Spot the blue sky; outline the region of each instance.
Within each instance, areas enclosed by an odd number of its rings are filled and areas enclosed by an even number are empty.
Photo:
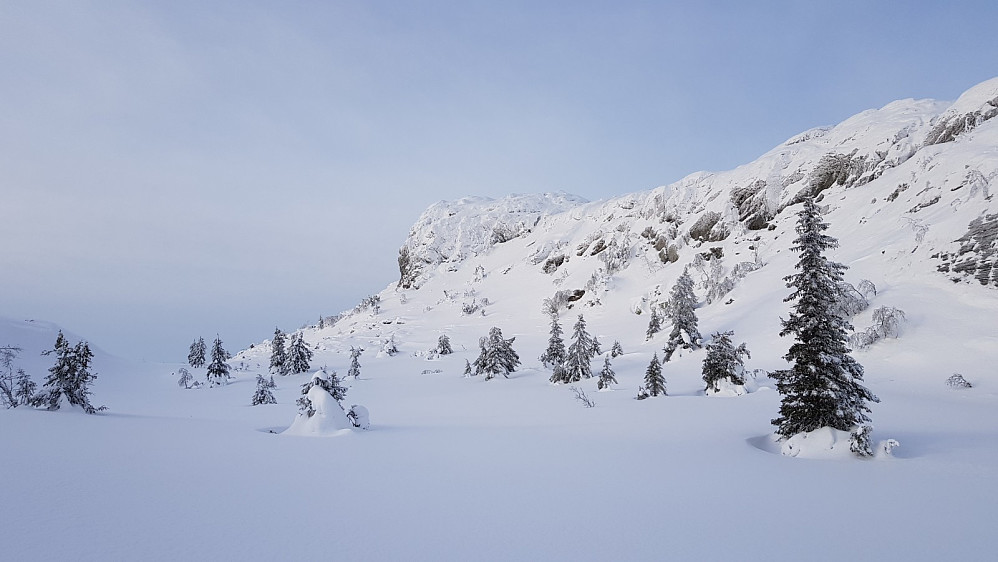
[[[119,355],[152,360],[184,360],[190,340],[219,333],[233,351],[269,336],[276,324],[287,330],[348,308],[397,279],[396,253],[420,211],[440,198],[565,190],[594,200],[671,183],[696,170],[727,170],[749,161],[796,133],[905,97],[950,99],[996,73],[998,7],[989,2],[834,2],[89,2],[3,1],[0,12],[0,316],[52,320]]]

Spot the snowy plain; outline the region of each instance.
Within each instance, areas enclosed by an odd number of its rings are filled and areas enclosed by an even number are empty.
[[[363,347],[361,378],[349,381],[345,405],[362,404],[371,411],[371,429],[318,437],[282,435],[296,417],[295,401],[310,373],[276,378],[278,405],[250,406],[256,375],[268,371],[269,342],[235,353],[230,385],[192,390],[177,386],[177,365],[133,364],[96,350],[94,403],[109,406],[102,415],[17,409],[0,411],[0,475],[6,484],[0,510],[6,558],[13,560],[176,560],[180,559],[573,560],[633,559],[722,560],[993,560],[992,531],[998,492],[998,290],[939,273],[933,254],[950,249],[973,218],[997,211],[988,190],[998,190],[998,118],[951,142],[925,147],[919,142],[953,105],[908,99],[805,135],[732,172],[696,175],[660,189],[590,204],[565,196],[525,196],[497,202],[474,199],[431,207],[405,244],[425,260],[417,289],[390,285],[380,293],[380,309],[351,310],[331,326],[301,328],[315,352],[312,365],[347,373],[350,346]],[[859,330],[869,325],[874,308],[885,305],[905,310],[904,332],[853,354],[866,370],[865,383],[882,401],[871,406],[875,441],[892,438],[901,442],[891,458],[825,460],[784,457],[770,438],[780,399],[765,371],[780,369],[790,341],[777,335],[789,308],[783,277],[793,271],[793,204],[775,214],[771,229],[745,230],[725,197],[713,195],[763,178],[774,208],[791,202],[825,153],[886,154],[874,179],[859,185],[832,185],[822,194],[831,233],[842,243],[831,257],[849,266],[847,281],[871,280],[878,288],[869,308],[851,319]],[[651,355],[663,347],[665,332],[647,341],[648,307],[664,298],[683,267],[713,246],[723,251],[725,272],[741,260],[760,264],[720,299],[697,309],[702,334],[734,329],[734,343],[747,342],[757,391],[738,397],[704,396],[700,370],[704,351],[684,352],[662,367],[670,396],[634,400]],[[619,385],[597,393],[595,378],[578,384],[597,404],[587,409],[539,363],[549,329],[541,303],[556,290],[586,287],[586,296],[560,315],[567,338],[579,313],[607,350],[618,339],[625,353],[612,361]],[[648,226],[665,229],[669,213],[680,218],[681,233],[712,208],[733,226],[729,237],[711,242],[672,236],[680,260],[667,264],[639,234]],[[42,382],[57,327],[39,322],[1,320],[0,344],[23,347],[17,363]],[[514,341],[523,365],[506,380],[463,376],[465,361],[477,357],[478,341],[494,325]],[[599,239],[631,243],[628,266],[606,276],[587,249]],[[960,99],[959,113],[973,111],[998,91],[994,79]],[[441,334],[449,335],[456,353],[442,357],[431,352]],[[959,371],[974,387],[953,390],[944,381]],[[546,260],[560,252],[568,258],[552,272],[541,271]],[[965,181],[971,166],[985,178],[983,186]],[[401,353],[391,357],[380,350],[393,337]]]

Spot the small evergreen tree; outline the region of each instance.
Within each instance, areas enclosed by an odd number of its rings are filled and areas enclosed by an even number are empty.
[[[350,352],[350,356],[351,360],[347,375],[348,377],[352,377],[355,379],[359,378],[360,370],[359,358],[363,351],[363,348],[355,348],[351,345]]]
[[[564,364],[563,381],[552,380],[552,382],[577,382],[583,378],[588,378],[592,376],[590,360],[599,353],[599,342],[586,331],[586,322],[581,314],[573,329],[573,341],[569,346]]]
[[[545,367],[552,368],[564,364],[567,355],[565,345],[562,336],[563,332],[556,314],[551,314],[551,321],[550,336],[547,348],[539,359]]]
[[[200,337],[191,344],[188,359],[189,365],[193,368],[200,368],[205,365],[207,348],[203,337]]]
[[[732,331],[713,333],[711,342],[706,345],[707,354],[702,365],[702,376],[705,383],[705,392],[716,392],[720,390],[718,383],[725,378],[733,385],[745,385],[745,380],[742,374],[744,370],[744,362],[743,357],[751,357],[744,343],[740,344],[736,349],[731,342]]]
[[[19,369],[17,375],[15,386],[14,396],[17,404],[21,405],[36,406],[40,405],[41,398],[37,393],[37,385],[23,369]]]
[[[662,365],[655,352],[647,369],[644,380],[645,384],[643,388],[648,395],[653,397],[661,395],[667,395],[666,388],[666,383],[662,373]]]
[[[463,375],[466,377],[474,376],[475,373],[473,371],[472,366],[469,360],[466,359],[466,364]]]
[[[611,348],[611,358],[615,358],[623,355],[623,351],[621,345],[619,341],[614,341],[614,342]]]
[[[208,366],[207,373],[207,380],[210,386],[223,385],[228,382],[230,368],[226,361],[230,358],[228,352],[223,348],[221,339],[216,335],[211,352],[211,362]]]
[[[49,369],[49,374],[43,385],[43,395],[38,401],[51,410],[58,410],[64,398],[69,404],[81,407],[89,415],[105,410],[105,406],[95,407],[90,404],[90,385],[97,379],[97,375],[90,372],[93,355],[87,342],[82,341],[71,347],[60,330],[54,348],[44,353],[45,355],[56,354],[56,364]]]
[[[15,395],[16,379],[13,362],[21,348],[13,346],[4,346],[0,348],[0,377],[0,405],[9,408],[13,408],[19,405]]]
[[[847,332],[852,328],[848,321],[834,312],[845,266],[828,260],[822,253],[837,246],[837,240],[822,233],[829,227],[821,219],[818,207],[811,198],[806,198],[799,213],[796,228],[797,236],[791,249],[800,255],[796,267],[797,272],[784,278],[792,293],[784,301],[793,303],[789,318],[782,321],[781,336],[793,335],[795,340],[784,358],[793,365],[777,374],[777,388],[782,397],[779,416],[771,421],[777,428],[776,433],[783,438],[825,427],[849,432],[869,421],[867,403],[880,401],[862,383],[863,367],[849,355]]]
[[[181,367],[178,371],[179,376],[178,381],[178,385],[183,387],[186,389],[190,389],[190,385],[193,380],[192,374],[185,368]]]
[[[304,343],[302,332],[298,332],[292,335],[291,342],[288,348],[288,371],[292,374],[297,374],[305,372],[310,369],[310,361],[313,354],[311,349]]]
[[[286,336],[279,328],[275,328],[274,335],[271,344],[270,372],[284,376],[289,374],[290,370],[290,365],[286,348]]]
[[[687,349],[700,349],[702,337],[698,330],[698,321],[695,311],[697,300],[693,291],[694,283],[687,269],[683,271],[671,292],[668,308],[673,327],[664,350],[666,363],[670,360],[675,351],[681,347]]]
[[[489,380],[500,374],[507,378],[509,373],[514,371],[520,360],[518,355],[511,346],[516,337],[505,340],[499,327],[492,327],[488,336],[480,339],[480,355],[474,363],[475,375],[484,374],[485,380]]]
[[[318,323],[317,325],[318,329],[324,329],[325,326],[324,319],[321,314],[319,317]]]
[[[262,375],[258,374],[256,379],[257,384],[255,392],[252,398],[252,405],[254,406],[262,404],[276,404],[277,402],[271,390],[276,387],[272,375],[269,379],[265,379]]]
[[[651,340],[654,335],[662,330],[662,320],[656,308],[652,306],[651,313],[651,317],[646,332],[646,341]]]
[[[449,338],[446,334],[442,334],[438,339],[437,352],[441,355],[448,355],[454,352],[453,351]]]
[[[617,384],[614,371],[612,369],[610,359],[610,355],[606,355],[603,368],[601,371],[597,386],[600,390],[609,388],[610,384]]]
[[[301,395],[297,402],[300,412],[310,418],[315,412],[312,403],[308,396],[309,391],[316,386],[323,388],[338,403],[345,398],[347,389],[341,385],[335,370],[330,374],[324,368],[316,372],[302,387]]]

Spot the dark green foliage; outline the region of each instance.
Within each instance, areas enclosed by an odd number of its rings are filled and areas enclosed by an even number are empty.
[[[697,300],[693,291],[694,283],[687,269],[684,269],[671,291],[668,309],[673,326],[664,350],[666,362],[670,360],[675,351],[680,348],[691,349],[700,349],[702,337],[698,330],[698,321],[695,311]]]
[[[310,369],[310,363],[313,353],[305,343],[301,331],[292,335],[291,341],[287,352],[288,372],[295,374],[306,372]]]
[[[657,333],[661,331],[662,327],[662,319],[655,307],[652,307],[650,320],[646,332],[646,341],[651,339]]]
[[[655,352],[646,372],[643,390],[649,396],[655,397],[661,395],[667,395],[666,388],[666,383],[662,371],[662,365]]]
[[[500,374],[507,378],[509,373],[514,371],[516,367],[520,362],[518,354],[512,349],[512,343],[516,338],[504,339],[501,330],[497,327],[492,327],[488,336],[480,339],[480,356],[474,361],[475,375],[484,374],[485,380],[489,380]]]
[[[252,398],[252,405],[269,404],[276,404],[277,402],[271,390],[276,387],[276,383],[274,381],[272,375],[269,379],[265,379],[262,375],[258,374],[257,377],[257,384],[255,392]]]
[[[852,328],[848,321],[834,313],[845,266],[828,260],[822,253],[837,246],[835,239],[822,233],[829,226],[821,220],[818,208],[811,198],[805,198],[797,222],[793,251],[800,254],[795,273],[784,278],[792,292],[784,301],[793,302],[789,318],[782,321],[781,336],[793,335],[795,342],[784,357],[792,366],[776,374],[778,390],[782,396],[779,416],[771,421],[777,428],[776,433],[784,438],[823,427],[829,427],[843,431],[851,431],[869,421],[867,401],[879,401],[862,383],[863,367],[849,355],[847,332]]]
[[[270,372],[282,375],[288,375],[290,371],[290,361],[289,363],[286,347],[286,339],[285,335],[279,328],[275,328],[274,336],[271,343]]]
[[[612,384],[617,384],[614,371],[612,369],[609,355],[606,355],[603,368],[600,373],[599,379],[596,387],[601,390],[607,388]]]
[[[751,357],[744,343],[740,344],[736,349],[731,342],[732,331],[713,333],[711,342],[706,345],[707,355],[703,361],[702,374],[705,385],[705,391],[717,392],[719,388],[718,383],[725,378],[732,384],[739,385],[745,385],[745,380],[742,375],[744,363],[743,356]]]
[[[26,405],[36,407],[41,404],[42,396],[37,393],[37,385],[23,369],[18,369],[17,376],[15,384],[14,395],[17,405]]]
[[[600,353],[599,342],[587,332],[584,318],[581,314],[573,328],[573,342],[569,345],[564,363],[564,370],[561,374],[562,380],[556,380],[552,376],[552,382],[564,382],[568,383],[577,382],[582,379],[592,377],[591,367],[590,363],[593,357]]]
[[[315,373],[302,387],[301,396],[297,401],[300,413],[305,414],[308,418],[315,414],[315,411],[311,401],[308,397],[309,392],[314,386],[319,386],[335,399],[338,403],[345,398],[347,389],[341,385],[340,381],[335,371],[328,373],[325,368]]]
[[[212,360],[207,369],[207,382],[212,386],[226,384],[229,378],[229,374],[230,368],[226,361],[231,357],[228,353],[222,346],[222,342],[217,335],[212,347],[211,356]]]
[[[44,353],[45,355],[56,354],[56,364],[49,369],[49,374],[43,385],[43,394],[38,403],[52,410],[58,410],[64,400],[70,404],[81,408],[90,415],[105,410],[105,406],[95,407],[90,404],[90,385],[97,379],[97,375],[90,372],[93,355],[87,342],[82,341],[71,347],[60,330],[53,349]]]
[[[205,366],[207,349],[203,337],[200,337],[192,343],[190,347],[188,358],[189,365],[193,368],[199,368]]]
[[[614,342],[611,348],[611,358],[615,358],[623,355],[623,350],[619,341],[614,341]]]
[[[539,359],[545,367],[553,368],[564,364],[566,357],[566,351],[564,342],[562,338],[563,331],[560,325],[556,314],[551,314],[551,323],[550,336],[547,348]]]

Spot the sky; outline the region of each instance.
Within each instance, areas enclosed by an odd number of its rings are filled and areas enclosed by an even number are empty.
[[[397,252],[420,213],[434,202],[464,197],[567,191],[595,201],[674,182],[697,170],[721,171],[749,162],[795,134],[903,98],[955,99],[966,89],[998,74],[995,2],[824,2],[350,1],[344,2],[0,0],[0,316],[52,321],[119,356],[148,361],[184,361],[192,339],[220,337],[232,352],[269,337],[277,326],[287,331],[351,307],[398,279]]]

